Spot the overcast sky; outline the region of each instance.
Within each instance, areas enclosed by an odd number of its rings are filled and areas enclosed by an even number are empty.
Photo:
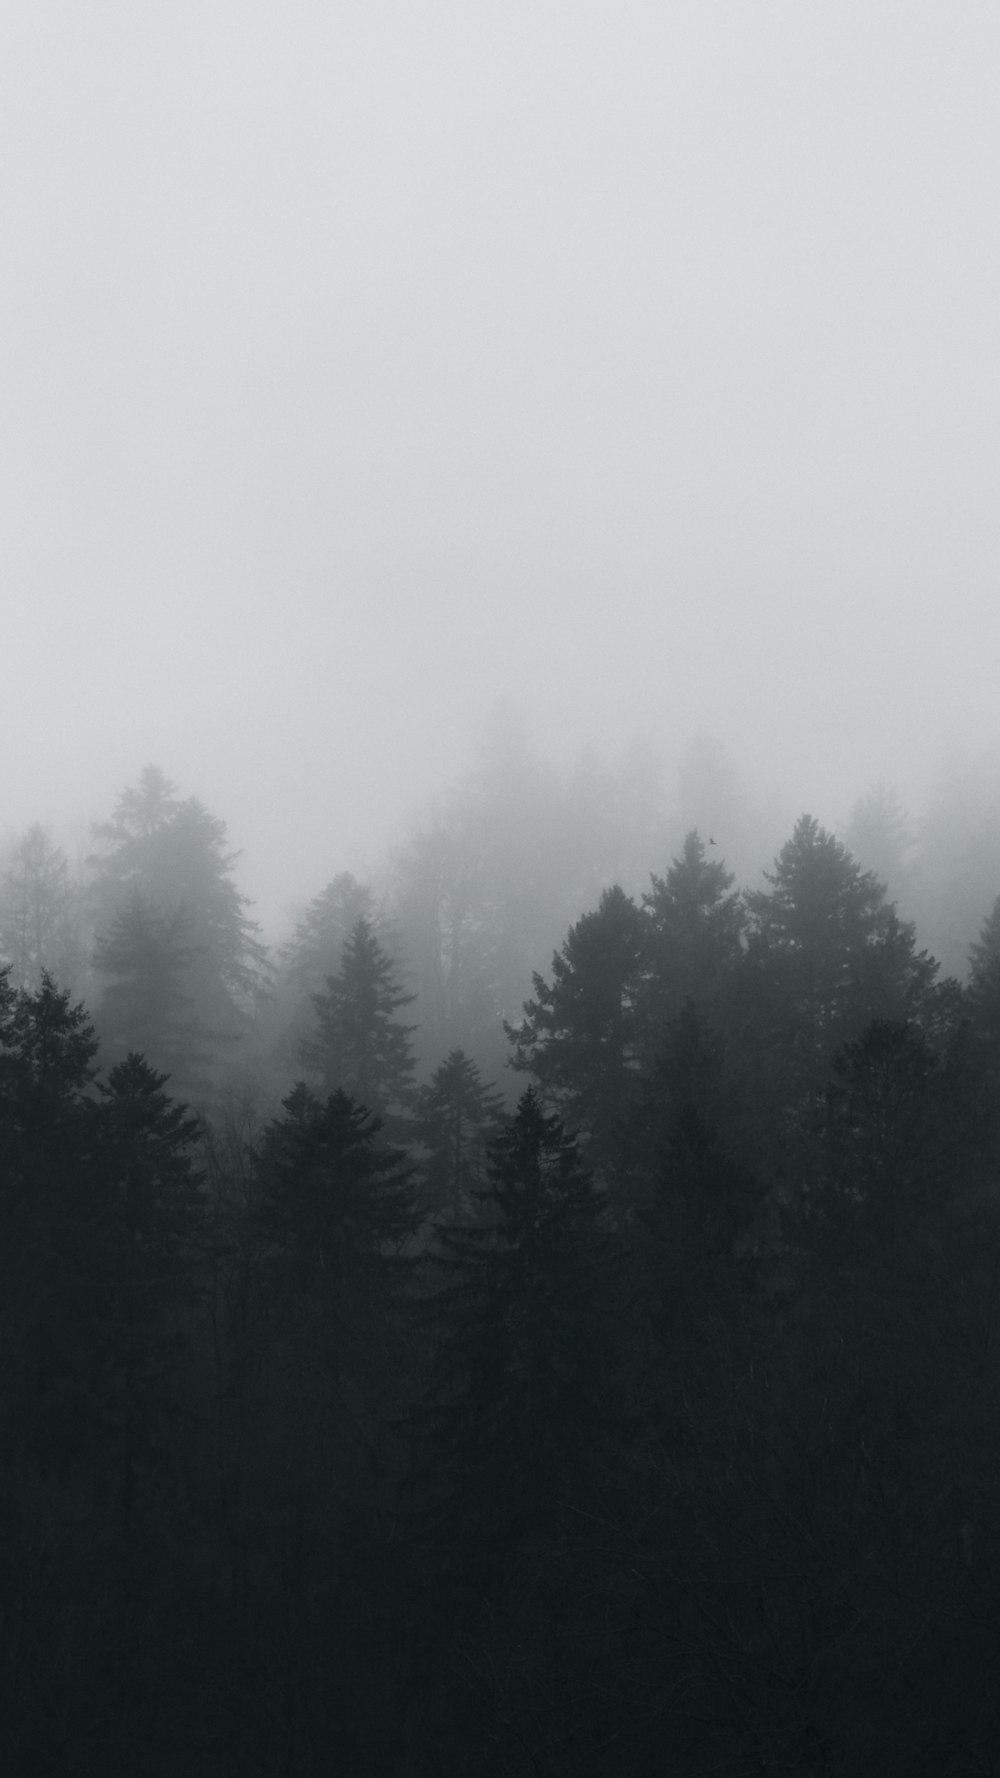
[[[945,744],[993,746],[1000,727],[1000,10],[980,4],[544,0],[301,3],[6,0],[0,24],[0,428],[2,432],[3,828],[105,817],[120,789],[152,761],[227,820],[249,890],[269,912],[379,849],[468,758],[496,700],[517,699],[543,747],[562,757],[587,740],[610,754],[640,729],[669,755],[706,728],[730,744],[746,772],[829,817],[878,778],[909,784],[934,773]]]

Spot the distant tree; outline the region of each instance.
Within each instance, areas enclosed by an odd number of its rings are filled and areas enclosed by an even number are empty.
[[[998,759],[986,757],[976,760],[953,759],[943,774],[918,825],[906,902],[923,938],[948,973],[961,980],[967,975],[971,945],[976,940],[985,910],[991,907],[1000,884],[1000,800],[997,793]]]
[[[368,921],[359,919],[346,942],[339,970],[328,978],[325,990],[313,996],[316,1018],[315,1035],[302,1043],[301,1060],[328,1093],[338,1089],[382,1119],[399,1119],[409,1110],[412,1071],[411,1036],[413,1027],[399,1023],[395,1015],[415,998],[401,989],[393,961],[381,945]]]
[[[71,880],[64,852],[53,844],[45,828],[37,824],[27,829],[18,841],[0,883],[0,955],[10,964],[13,984],[33,991],[39,989],[44,971],[57,982],[73,992],[86,967],[79,895]]]
[[[134,910],[139,904],[160,918],[161,930],[184,934],[177,982],[190,1002],[193,1020],[216,1046],[243,1035],[267,978],[267,957],[245,908],[249,905],[231,880],[237,857],[225,850],[225,826],[194,799],[178,800],[175,789],[156,767],[144,770],[138,785],[123,792],[112,819],[94,830],[101,847],[94,859],[94,897],[99,959],[121,959],[124,936],[115,919],[121,915],[135,927]],[[103,1005],[98,1012],[98,1024],[103,1024]]]
[[[807,1124],[820,1109],[836,1053],[876,1019],[918,1023],[938,1016],[934,985],[938,964],[925,953],[917,951],[913,926],[901,922],[874,873],[864,872],[845,847],[808,815],[802,817],[766,879],[768,888],[747,894],[749,952],[743,973],[744,1061],[768,1118],[803,1140]]]
[[[503,1111],[502,1096],[484,1084],[478,1067],[460,1050],[453,1050],[437,1068],[428,1086],[417,1089],[413,1131],[428,1153],[422,1166],[425,1206],[434,1214],[460,1221],[484,1183],[487,1143],[496,1134]]]
[[[641,1028],[639,1009],[647,965],[648,921],[619,887],[606,890],[597,910],[578,921],[553,959],[551,985],[539,973],[534,976],[535,998],[525,1003],[523,1022],[507,1029],[514,1048],[512,1067],[531,1074],[541,1094],[580,1135],[584,1156],[608,1189],[614,1191],[613,1176],[619,1171],[625,1141],[636,1102]]]
[[[740,895],[733,890],[733,878],[721,858],[709,858],[699,832],[691,831],[664,877],[653,876],[643,902],[649,930],[648,945],[649,966],[642,997],[643,1047],[647,1063],[656,1055],[668,1028],[677,1018],[685,1001],[691,999],[709,1021],[721,1027],[726,1022],[742,957],[742,940],[745,918]]]
[[[174,1090],[196,1091],[211,1061],[210,1036],[197,1015],[194,995],[190,990],[197,953],[185,942],[188,923],[183,908],[167,914],[135,892],[116,909],[95,950],[95,967],[105,984],[101,1008],[101,1026],[104,1054],[110,1066],[124,1061],[131,1052],[141,1053],[154,1068],[165,1070]]]
[[[913,824],[894,787],[878,783],[853,805],[845,834],[845,844],[864,869],[874,873],[893,899],[897,900],[906,888],[914,842]]]
[[[349,872],[342,872],[332,879],[309,904],[282,953],[284,975],[300,994],[307,996],[322,990],[326,978],[336,973],[341,964],[345,947],[358,921],[364,919],[374,930],[374,896],[370,887],[361,883]]]

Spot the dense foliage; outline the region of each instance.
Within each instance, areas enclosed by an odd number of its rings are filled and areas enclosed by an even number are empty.
[[[1000,899],[985,897],[967,985],[942,978],[876,873],[805,815],[757,887],[740,889],[711,837],[690,831],[646,885],[597,882],[515,1015],[508,1003],[518,949],[543,923],[544,823],[557,817],[552,783],[534,781],[538,876],[498,872],[488,900],[475,884],[497,860],[475,801],[409,852],[396,927],[369,888],[342,874],[308,906],[272,973],[233,880],[222,825],[150,771],[106,825],[87,893],[75,905],[65,862],[38,829],[11,856],[0,907],[0,1279],[0,1702],[5,1770],[19,1774],[317,1774],[609,1778],[617,1774],[984,1774],[1000,1769],[999,1619]],[[903,872],[910,838],[895,800],[881,792],[854,811],[857,836]],[[96,1017],[48,966],[92,970]],[[486,1064],[506,1021],[511,1070],[491,1079]],[[489,837],[515,853],[512,827]]]

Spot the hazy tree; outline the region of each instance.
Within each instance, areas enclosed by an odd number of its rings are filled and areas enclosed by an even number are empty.
[[[914,928],[900,921],[874,873],[864,872],[845,847],[808,815],[802,816],[767,877],[767,889],[747,894],[749,952],[743,975],[743,1060],[773,1127],[802,1142],[807,1124],[820,1108],[836,1052],[876,1019],[906,1022],[933,1015],[936,962],[916,947]]]
[[[247,914],[248,903],[231,880],[237,857],[225,850],[225,826],[194,799],[178,800],[174,787],[156,767],[144,770],[138,786],[124,790],[111,820],[94,830],[102,846],[93,861],[98,955],[104,961],[120,956],[123,934],[114,932],[116,916],[139,905],[160,917],[162,931],[183,935],[178,984],[189,999],[198,1028],[216,1044],[240,1036],[247,1028],[257,998],[266,982],[266,953]]]
[[[864,869],[876,875],[894,901],[898,901],[906,890],[914,842],[913,824],[894,787],[878,783],[853,805],[845,834],[845,844]]]
[[[401,989],[394,964],[366,920],[358,920],[345,946],[339,970],[327,979],[326,989],[313,997],[316,1014],[315,1035],[302,1043],[302,1062],[322,1083],[325,1092],[339,1090],[382,1119],[398,1119],[409,1107],[413,1066],[411,1044],[412,1027],[399,1022],[395,1015],[415,998]]]
[[[458,1221],[468,1210],[472,1199],[484,1184],[487,1144],[496,1131],[503,1113],[503,1097],[484,1083],[478,1067],[460,1050],[453,1050],[439,1065],[428,1085],[418,1090],[415,1099],[414,1132],[428,1153],[422,1165],[425,1206],[433,1213]]]
[[[183,908],[166,914],[135,891],[116,909],[95,948],[95,968],[105,984],[100,1015],[102,1050],[108,1064],[122,1063],[131,1051],[142,1054],[154,1068],[165,1070],[174,1091],[197,1091],[211,1060],[210,1036],[199,1019],[191,984],[197,957],[187,940],[188,922]]]
[[[708,1019],[720,1026],[725,1023],[742,954],[742,937],[745,919],[740,895],[732,889],[734,880],[720,857],[710,858],[697,830],[687,834],[682,851],[673,861],[664,878],[653,876],[651,889],[642,898],[649,925],[648,949],[649,967],[642,1000],[644,1054],[648,1060],[655,1057],[667,1029],[677,1017],[684,1002],[690,998]]]
[[[965,760],[955,757],[949,763],[918,826],[908,903],[922,936],[947,973],[963,980],[968,971],[970,948],[976,938],[986,911],[993,906],[1000,884],[1000,795],[997,788],[997,762],[993,759]]]
[[[79,892],[72,882],[63,850],[53,844],[45,828],[38,824],[27,829],[16,844],[0,884],[0,954],[10,965],[13,984],[36,991],[46,970],[56,982],[73,992],[83,972],[85,961]]]
[[[525,1003],[523,1022],[507,1029],[514,1046],[513,1068],[532,1075],[542,1095],[580,1135],[585,1156],[607,1189],[618,1197],[623,1183],[617,1179],[637,1098],[640,1035],[640,1003],[647,962],[648,920],[619,887],[606,891],[597,910],[578,921],[553,959],[551,984],[538,974],[534,976],[535,998]]]

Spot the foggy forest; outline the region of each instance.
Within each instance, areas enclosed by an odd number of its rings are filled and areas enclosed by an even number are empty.
[[[732,761],[704,737],[684,756],[671,803],[651,761],[555,773],[507,711],[467,775],[393,851],[378,882],[336,872],[282,937],[266,944],[238,882],[225,821],[151,765],[117,797],[77,869],[40,823],[9,841],[0,878],[0,1145],[4,1735],[10,1772],[249,1773],[987,1772],[997,1747],[995,1346],[1000,1268],[1000,823],[973,772],[915,819],[885,785],[860,795],[842,837],[803,812],[762,869],[740,882],[763,838]]]
[[[4,0],[0,48],[0,1778],[998,1778],[1000,1762],[1000,8],[919,0],[502,0],[87,0]]]

